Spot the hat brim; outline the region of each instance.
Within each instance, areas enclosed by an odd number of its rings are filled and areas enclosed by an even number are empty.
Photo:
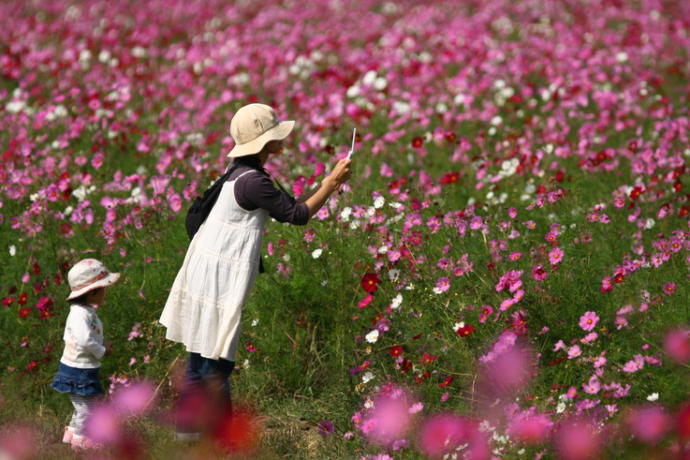
[[[106,277],[91,284],[81,289],[76,291],[72,291],[66,300],[70,300],[80,297],[88,292],[102,287],[106,287],[111,285],[118,281],[120,277],[120,273],[110,273]]]
[[[235,145],[232,150],[228,153],[227,157],[234,158],[251,155],[259,153],[268,142],[276,140],[283,140],[290,134],[294,126],[295,122],[293,119],[281,122],[258,137],[247,143]]]

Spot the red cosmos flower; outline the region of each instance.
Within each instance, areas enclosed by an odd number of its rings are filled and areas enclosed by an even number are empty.
[[[417,136],[412,139],[411,144],[413,148],[421,148],[423,145],[423,138],[419,136]]]
[[[403,353],[404,352],[403,347],[398,345],[399,346],[394,346],[389,349],[389,355],[395,357],[401,356]]]
[[[623,282],[624,280],[624,275],[621,273],[619,273],[615,275],[613,279],[615,283],[619,284]]]
[[[414,377],[417,384],[421,384],[424,380],[428,379],[431,375],[430,371],[427,370],[423,372],[421,376]]]
[[[446,185],[457,182],[459,180],[460,176],[459,172],[450,172],[445,174],[445,175],[441,177],[440,182],[442,185]]]
[[[2,304],[7,307],[11,305],[14,302],[15,298],[10,296],[11,297],[6,297],[2,299]]]
[[[29,372],[35,369],[39,364],[39,362],[35,360],[33,360],[26,366],[25,371],[28,372]]]
[[[421,363],[424,364],[431,364],[437,357],[437,356],[429,354],[428,352],[425,352],[423,356],[422,355]]]
[[[404,358],[402,362],[400,365],[400,371],[404,373],[406,373],[410,371],[412,369],[413,365],[412,361],[405,359]]]
[[[443,134],[445,138],[448,142],[453,143],[457,140],[457,135],[452,131],[447,131]]]
[[[19,305],[25,305],[28,299],[28,295],[25,293],[21,293],[18,300]]]
[[[29,308],[23,307],[25,308],[21,308],[18,313],[20,318],[25,318],[30,314],[31,310]]]
[[[456,334],[460,336],[461,337],[467,337],[473,333],[475,329],[475,327],[469,324],[466,324],[456,330]]]
[[[41,270],[40,269],[40,265],[39,267],[38,263],[34,263],[33,266],[33,271],[35,275],[40,275]]]
[[[380,281],[379,275],[375,273],[366,273],[362,278],[360,283],[363,289],[367,292],[371,294],[375,292],[378,288]]]
[[[633,200],[635,200],[643,193],[643,189],[641,187],[637,186],[635,187],[634,187],[630,194],[630,198]]]
[[[444,378],[443,382],[438,385],[440,387],[448,387],[453,382],[454,378],[454,377],[451,376]]]

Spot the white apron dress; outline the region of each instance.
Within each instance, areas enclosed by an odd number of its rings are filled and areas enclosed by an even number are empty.
[[[234,193],[235,181],[245,174],[257,173],[248,171],[225,183],[212,210],[191,241],[182,266],[176,277],[160,319],[161,323],[167,328],[166,338],[172,341],[183,343],[188,351],[198,353],[207,358],[234,361],[239,342],[241,314],[246,299],[255,281],[258,271],[262,235],[269,215],[267,211],[260,208],[253,211],[244,210],[237,202]]]

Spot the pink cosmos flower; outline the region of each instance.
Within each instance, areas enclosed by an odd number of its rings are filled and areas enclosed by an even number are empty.
[[[440,277],[436,282],[436,284],[434,290],[435,293],[442,293],[447,291],[450,287],[450,279],[447,277]]]
[[[585,393],[592,394],[596,394],[601,390],[601,385],[599,379],[596,375],[593,375],[588,382],[582,385],[582,388]]]
[[[596,326],[600,319],[596,313],[591,311],[587,311],[584,315],[580,317],[579,326],[585,331],[589,331],[593,330]]]
[[[564,251],[561,248],[557,247],[550,250],[549,255],[548,254],[549,260],[552,265],[556,265],[562,261],[564,255]]]
[[[582,353],[581,348],[577,345],[572,345],[568,350],[568,359],[573,359],[580,356]]]

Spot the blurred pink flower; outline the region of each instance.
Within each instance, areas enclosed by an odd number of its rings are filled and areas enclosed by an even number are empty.
[[[629,412],[625,418],[626,425],[631,434],[641,441],[651,445],[656,445],[664,436],[672,426],[672,422],[671,418],[662,407],[655,405],[634,408]]]
[[[151,408],[154,396],[154,385],[150,382],[146,381],[134,382],[128,386],[119,388],[113,395],[112,400],[112,406],[119,412],[126,415],[139,415],[147,412]]]
[[[418,445],[423,454],[431,458],[442,458],[447,454],[451,454],[461,445],[468,444],[463,458],[475,460],[489,458],[488,444],[484,436],[478,429],[474,422],[458,415],[450,414],[439,414],[429,418],[422,424],[418,436]]]
[[[121,439],[122,435],[121,416],[119,411],[114,406],[107,404],[100,404],[92,409],[86,422],[85,429],[86,436],[95,442],[101,444],[108,445],[116,443]]]
[[[690,362],[690,331],[680,329],[676,329],[667,333],[664,339],[664,348],[666,352],[671,358],[680,363],[686,363]]]
[[[591,421],[584,419],[569,419],[560,424],[555,433],[553,443],[558,456],[564,460],[591,460],[599,458],[602,442],[601,437],[597,432],[596,428]]]
[[[411,410],[414,406],[406,392],[402,391],[398,392],[397,391],[391,394],[385,394],[381,393],[373,398],[373,407],[369,414],[364,420],[362,430],[369,442],[383,446],[387,446],[396,440],[404,438],[411,427],[412,419],[411,414],[416,413]]]
[[[553,423],[546,414],[537,414],[533,415],[519,416],[510,421],[506,431],[510,436],[515,438],[519,442],[530,444],[538,444],[545,441],[549,434]]]

